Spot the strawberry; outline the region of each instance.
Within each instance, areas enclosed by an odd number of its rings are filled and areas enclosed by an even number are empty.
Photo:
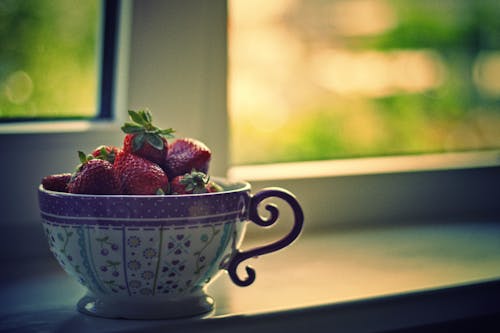
[[[67,186],[71,178],[71,173],[63,173],[61,174],[56,174],[47,176],[42,179],[42,184],[45,189],[48,190],[60,192],[68,192],[68,190]]]
[[[120,187],[123,194],[146,195],[163,194],[168,191],[169,183],[168,177],[159,165],[139,156],[123,151],[117,155],[114,165],[120,182]]]
[[[223,190],[219,185],[212,181],[210,181],[209,176],[202,172],[197,171],[193,170],[191,173],[187,173],[183,175],[176,176],[170,183],[170,193],[182,195],[183,194],[195,194],[206,193],[219,192]]]
[[[199,171],[206,174],[208,172],[209,164],[211,157],[211,151],[205,144],[197,140],[188,138],[181,139],[178,139],[169,145],[168,154],[162,166],[166,172],[170,179],[172,179],[177,176],[189,173],[193,170]]]
[[[86,156],[83,152],[79,152],[81,163],[77,168],[77,170],[68,184],[68,193],[87,194],[119,194],[119,185],[113,165],[108,161],[95,158],[91,155]]]
[[[207,191],[206,186],[209,180],[207,174],[193,170],[192,172],[177,176],[172,179],[170,183],[170,194],[191,194],[206,193]]]
[[[123,150],[128,153],[132,153],[158,164],[161,164],[167,155],[168,145],[166,138],[172,138],[174,130],[170,128],[165,130],[158,128],[152,124],[152,116],[149,110],[134,111],[130,109],[129,116],[132,122],[126,122],[121,128],[126,134],[123,145]]]
[[[121,150],[120,148],[113,146],[102,145],[96,148],[95,148],[91,155],[95,158],[106,160],[111,163],[113,164],[116,156]]]

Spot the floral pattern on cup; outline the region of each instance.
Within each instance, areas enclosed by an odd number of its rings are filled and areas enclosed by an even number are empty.
[[[160,294],[177,294],[188,293],[201,289],[218,269],[223,258],[232,254],[231,239],[236,231],[244,229],[236,224],[237,220],[231,220],[215,225],[180,228],[125,227],[81,226],[57,224],[48,221],[44,222],[50,248],[61,265],[69,274],[74,276],[84,285],[97,294],[114,294],[132,296],[138,295],[145,296]]]

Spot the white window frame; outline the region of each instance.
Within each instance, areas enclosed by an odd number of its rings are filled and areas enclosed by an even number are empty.
[[[122,135],[118,129],[129,108],[150,107],[159,126],[176,128],[178,136],[197,137],[213,149],[212,175],[244,178],[251,181],[254,191],[271,186],[281,186],[294,192],[304,207],[306,231],[319,226],[350,226],[377,223],[433,222],[457,219],[498,219],[500,203],[499,152],[444,155],[429,157],[421,156],[373,159],[230,168],[228,148],[227,77],[227,36],[226,31],[227,5],[225,0],[203,1],[122,0],[117,79],[118,88],[114,121],[107,122],[60,122],[43,125],[35,124],[0,126],[0,153],[2,157],[0,183],[3,193],[0,203],[1,219],[0,228],[40,230],[36,189],[42,177],[47,174],[68,171],[77,163],[76,151],[89,149],[104,143],[121,145]],[[24,231],[16,231],[13,240]],[[10,237],[8,232],[3,237]]]

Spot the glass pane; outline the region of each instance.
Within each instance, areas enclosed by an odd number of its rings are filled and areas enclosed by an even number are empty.
[[[54,0],[0,0],[0,120],[71,117],[94,117],[97,112],[98,62],[98,39],[100,19],[100,1]]]
[[[243,164],[330,159],[351,157],[407,154],[500,148],[500,1],[494,0],[283,0],[277,1],[257,0],[234,0],[229,2],[229,103],[231,126],[232,164]]]

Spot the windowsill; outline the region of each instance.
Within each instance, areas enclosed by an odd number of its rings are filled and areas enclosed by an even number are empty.
[[[263,165],[233,166],[228,173],[229,177],[235,179],[244,179],[250,181],[257,181],[314,178],[377,174],[443,170],[498,166],[500,165],[500,150],[429,154],[379,157],[371,157],[347,159],[304,162],[278,163]]]
[[[77,133],[93,131],[115,131],[119,126],[117,120],[63,120],[59,121],[52,121],[28,122],[8,123],[0,124],[0,135],[7,134],[47,134],[70,133]]]
[[[298,241],[283,251],[256,259],[251,259],[248,263],[256,268],[257,278],[252,286],[245,288],[233,286],[226,275],[222,275],[207,289],[216,301],[216,311],[205,318],[155,321],[113,320],[89,317],[75,311],[75,303],[85,290],[65,275],[52,258],[45,262],[27,263],[4,269],[12,275],[10,280],[6,274],[3,278],[0,291],[4,302],[0,312],[0,331],[19,327],[34,330],[42,327],[47,332],[71,330],[77,332],[110,331],[156,331],[160,330],[217,331],[223,329],[243,329],[249,325],[262,331],[279,329],[288,331],[301,330],[297,319],[316,321],[307,331],[321,330],[328,324],[329,329],[360,332],[393,330],[500,313],[500,305],[496,301],[500,295],[500,223],[471,222],[455,224],[420,225],[337,231],[322,234],[304,233]],[[255,245],[256,240],[249,240],[244,245],[249,247]]]

